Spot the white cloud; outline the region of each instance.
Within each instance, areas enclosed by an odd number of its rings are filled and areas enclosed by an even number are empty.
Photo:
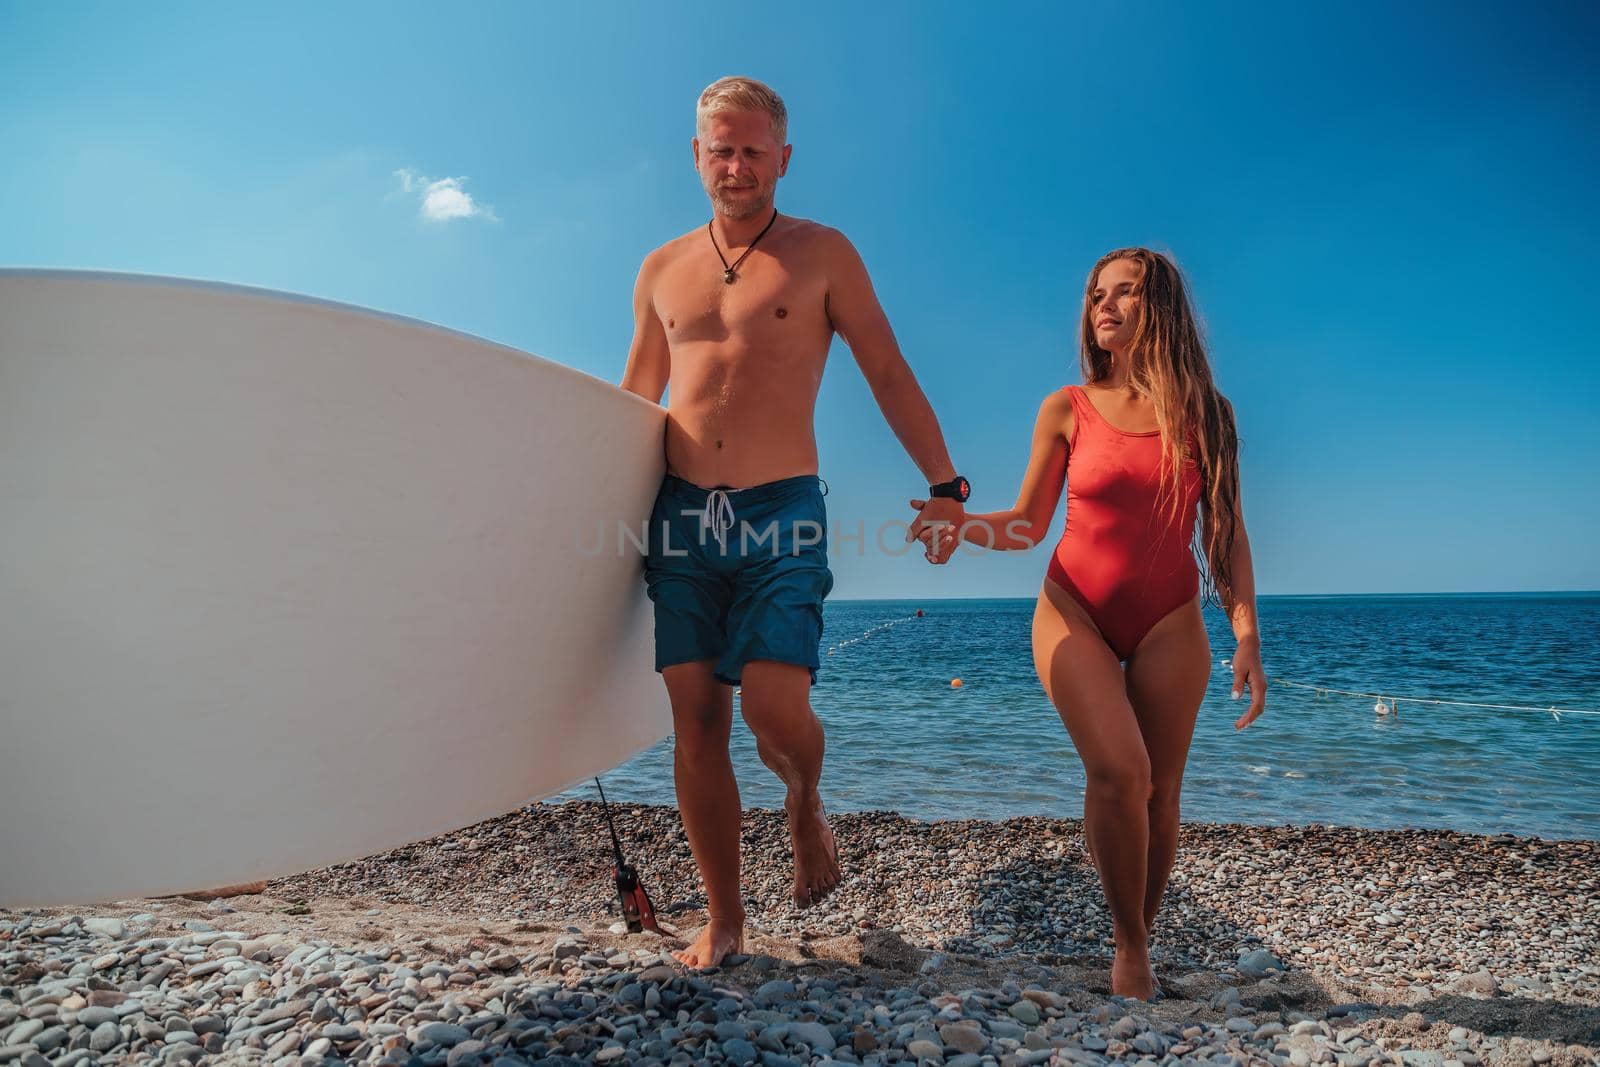
[[[478,201],[461,186],[469,179],[449,177],[433,180],[406,167],[394,172],[401,185],[401,191],[419,195],[421,217],[428,221],[443,222],[458,219],[480,218],[494,222],[500,221],[491,206]]]

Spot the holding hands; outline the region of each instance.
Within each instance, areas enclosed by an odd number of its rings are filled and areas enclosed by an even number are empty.
[[[917,515],[908,528],[906,541],[920,540],[925,546],[925,557],[931,564],[940,565],[946,563],[959,543],[959,533],[966,520],[964,503],[951,498],[937,497],[929,499],[913,499],[908,502]]]
[[[918,514],[907,530],[906,543],[919,539],[924,544],[926,560],[936,565],[946,563],[964,535],[967,517],[964,505],[970,495],[970,483],[958,474],[951,480],[930,486],[928,499],[912,499],[909,504]]]

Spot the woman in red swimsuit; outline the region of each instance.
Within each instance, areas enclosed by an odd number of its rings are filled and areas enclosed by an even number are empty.
[[[958,537],[979,546],[1003,549],[1030,549],[1046,537],[1065,481],[1068,497],[1065,529],[1049,564],[1032,623],[1035,667],[1086,768],[1085,835],[1112,912],[1116,949],[1112,972],[1113,993],[1148,999],[1155,991],[1147,940],[1176,854],[1182,772],[1212,663],[1202,615],[1195,532],[1212,587],[1231,621],[1238,646],[1233,658],[1233,696],[1249,688],[1251,704],[1234,726],[1241,729],[1263,713],[1265,698],[1250,549],[1240,509],[1236,430],[1231,407],[1217,390],[1179,272],[1167,257],[1138,247],[1110,252],[1090,272],[1081,324],[1081,369],[1086,385],[1066,387],[1044,399],[1036,422],[1026,474],[1014,509],[969,517]],[[951,535],[929,552],[940,563],[955,548]]]

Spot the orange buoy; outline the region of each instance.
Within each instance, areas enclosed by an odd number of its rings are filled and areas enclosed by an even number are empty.
[[[964,683],[962,679],[958,678],[954,678],[950,684],[951,688],[956,689],[963,687]]]

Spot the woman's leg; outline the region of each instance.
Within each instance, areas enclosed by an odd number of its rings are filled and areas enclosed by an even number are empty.
[[[1117,950],[1112,969],[1112,990],[1119,995],[1147,998],[1153,989],[1144,914],[1151,767],[1125,685],[1122,667],[1077,602],[1052,582],[1046,581],[1037,606],[1033,626],[1033,648],[1036,668],[1047,694],[1064,722],[1086,770],[1085,825],[1093,845],[1093,855],[1112,915]]]
[[[1167,615],[1146,634],[1127,663],[1126,688],[1151,764],[1152,795],[1149,805],[1149,841],[1143,914],[1147,928],[1152,927],[1176,855],[1179,827],[1179,802],[1181,783],[1197,717],[1210,675],[1210,649],[1197,598]]]

